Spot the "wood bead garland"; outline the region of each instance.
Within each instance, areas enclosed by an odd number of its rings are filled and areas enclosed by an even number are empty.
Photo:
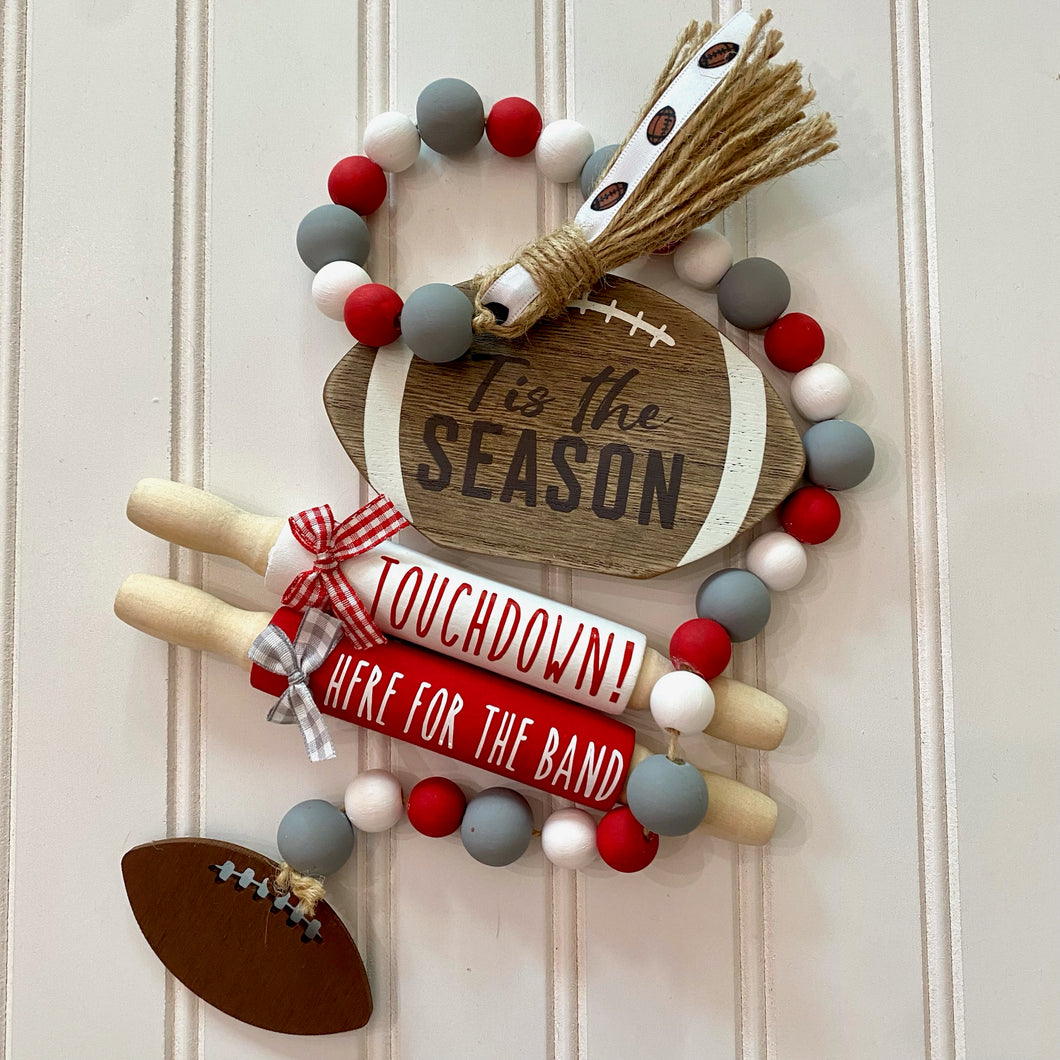
[[[516,158],[525,156],[534,150],[543,127],[541,115],[537,107],[531,102],[520,97],[506,97],[493,105],[486,120],[486,135],[492,147],[504,156]]]
[[[874,446],[866,432],[859,426],[848,421],[833,419],[814,423],[803,436],[807,462],[806,476],[815,484],[833,490],[846,490],[859,485],[871,472],[875,457]]]
[[[596,834],[597,850],[602,860],[612,868],[622,873],[634,873],[642,870],[652,863],[659,850],[659,834],[648,831],[636,818],[628,806],[622,806],[608,812],[598,824]]]
[[[343,206],[332,203],[318,207],[305,216],[299,226],[296,237],[297,249],[305,264],[315,272],[333,261],[349,261],[362,266],[367,259],[370,248],[370,237],[365,223],[357,213]]]
[[[787,533],[805,544],[819,544],[832,537],[840,525],[841,513],[839,504],[832,493],[825,489],[815,486],[806,486],[794,492],[781,507],[779,514],[781,523]]]
[[[661,677],[652,688],[650,709],[654,719],[661,729],[687,733],[702,732],[713,718],[715,707],[715,698],[708,682],[698,674],[688,670],[677,670]]]
[[[364,832],[373,833],[390,829],[400,820],[404,812],[401,784],[394,775],[383,769],[373,769],[361,773],[350,782],[344,794],[344,813],[356,829]]]
[[[619,144],[610,144],[595,150],[585,162],[579,176],[579,185],[583,198],[588,199],[619,148]]]
[[[421,141],[416,125],[408,116],[397,112],[387,112],[373,118],[366,126],[363,141],[364,154],[387,172],[402,172],[412,166],[419,156]]]
[[[764,350],[770,361],[777,367],[785,371],[794,373],[808,367],[821,357],[825,343],[824,333],[817,321],[807,314],[795,312],[782,315],[770,325],[764,336]]]
[[[557,810],[547,818],[542,827],[541,838],[543,852],[550,862],[560,868],[583,869],[593,862],[597,856],[596,841],[597,823],[587,811],[574,807]]]
[[[446,777],[429,777],[417,783],[410,792],[406,810],[410,822],[416,830],[425,835],[438,838],[452,834],[459,828],[466,808],[467,800],[459,786]]]
[[[465,848],[474,859],[488,866],[503,867],[519,859],[529,846],[533,829],[532,816],[529,805],[519,793],[507,788],[495,787],[481,792],[469,801],[460,828],[461,840]]]
[[[852,398],[853,390],[849,379],[843,371],[834,364],[819,361],[799,372],[792,380],[791,389],[792,403],[800,414],[810,421],[817,422],[841,416],[846,410]]]
[[[586,127],[571,119],[560,119],[544,127],[537,142],[535,157],[538,168],[547,178],[557,183],[570,183],[580,178],[583,168],[594,152],[593,136]]]
[[[779,318],[789,303],[791,290],[788,278],[780,267],[767,258],[746,258],[731,267],[717,284],[718,310],[734,326],[748,330],[757,330],[767,327]]]
[[[354,851],[354,830],[346,815],[331,804],[317,798],[298,803],[286,813],[279,824],[276,841],[282,860],[275,882],[277,894],[290,893],[298,899],[300,908],[306,916],[312,917],[318,904],[324,896],[323,878],[340,870]]]
[[[333,202],[349,209],[363,217],[371,214],[383,204],[387,194],[387,184],[385,174],[380,166],[365,156],[350,156],[335,164],[328,177],[328,192]]]
[[[419,287],[409,296],[400,312],[400,329],[406,345],[421,359],[435,363],[445,363],[463,356],[471,344],[473,307],[470,301],[458,288],[442,283],[434,283]]]
[[[685,283],[694,288],[706,290],[715,288],[733,264],[733,252],[730,243],[719,231],[705,226],[695,230],[676,247],[673,259],[675,273]]]
[[[334,261],[325,265],[316,273],[312,285],[312,295],[314,303],[325,315],[334,320],[344,321],[345,307],[348,297],[355,289],[371,282],[369,275],[361,266],[349,261]]]
[[[729,635],[720,624],[710,619],[697,617],[681,624],[670,638],[669,651],[671,663],[679,670],[690,670],[708,682],[720,675],[728,665],[731,658],[731,643]]]
[[[455,78],[443,78],[433,82],[424,88],[417,100],[416,111],[417,126],[421,140],[438,153],[444,155],[459,155],[470,151],[481,140],[485,126],[482,100],[477,91],[465,81]]]
[[[707,788],[699,771],[690,763],[661,754],[648,757],[632,771],[626,787],[627,805],[634,817],[648,830],[662,836],[677,836],[689,834],[702,822],[708,807]]]
[[[751,639],[764,629],[771,612],[771,603],[768,589],[762,581],[749,571],[729,569],[714,573],[700,585],[696,599],[696,610],[699,617],[713,619],[723,627],[733,641],[740,642]]]
[[[344,319],[349,332],[360,342],[375,346],[389,345],[400,336],[400,320],[403,304],[397,293],[385,285],[369,283],[358,286],[352,291],[344,304]]]
[[[747,569],[754,574],[772,591],[781,592],[791,589],[801,581],[807,569],[807,557],[803,545],[795,538],[782,531],[771,531],[755,539],[748,548],[746,555]]]

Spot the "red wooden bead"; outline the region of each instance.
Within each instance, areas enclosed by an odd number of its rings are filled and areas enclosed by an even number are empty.
[[[352,336],[359,342],[372,347],[381,347],[396,341],[400,334],[400,316],[403,306],[401,297],[390,287],[380,284],[365,284],[352,291],[346,300],[344,308],[344,320]]]
[[[788,372],[798,372],[817,361],[823,353],[825,342],[824,333],[815,319],[803,313],[788,313],[777,320],[767,330],[764,337],[764,347],[769,360],[777,367]]]
[[[831,492],[819,486],[807,486],[799,489],[786,500],[780,510],[780,520],[786,532],[801,542],[812,544],[824,542],[834,535],[840,524],[841,512],[839,503]]]
[[[443,837],[451,834],[459,828],[466,808],[466,797],[458,785],[448,778],[437,776],[424,779],[414,786],[408,797],[407,814],[410,822],[417,831],[431,837]]]
[[[637,820],[627,806],[622,806],[608,812],[598,823],[596,837],[598,852],[605,863],[620,872],[631,873],[642,870],[654,860],[659,848],[659,836],[654,833],[645,834],[644,826]]]
[[[491,109],[486,122],[486,136],[496,151],[509,157],[522,157],[534,150],[542,129],[542,119],[537,107],[531,102],[519,97],[508,97],[495,103]]]
[[[709,681],[720,675],[731,659],[731,640],[724,627],[714,620],[705,618],[695,618],[685,622],[676,629],[670,640],[669,651],[671,661],[676,668],[690,670]]]
[[[332,169],[328,179],[328,191],[333,202],[346,207],[363,216],[371,214],[383,204],[387,194],[387,184],[385,172],[372,160],[363,156],[350,156],[339,161]]]

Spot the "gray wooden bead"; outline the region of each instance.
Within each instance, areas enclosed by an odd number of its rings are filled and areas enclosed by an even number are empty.
[[[812,425],[802,437],[807,463],[806,477],[819,486],[834,490],[845,490],[860,484],[872,470],[875,455],[873,443],[865,431],[857,424],[841,420],[827,420]]]
[[[698,617],[712,619],[724,627],[733,641],[740,642],[752,639],[765,627],[771,612],[771,602],[768,588],[757,576],[747,570],[727,569],[715,573],[704,581],[697,592],[696,609]]]
[[[317,207],[305,216],[299,226],[296,238],[297,251],[305,264],[315,272],[333,261],[349,261],[362,266],[367,259],[370,249],[370,236],[364,220],[356,213],[346,207],[332,203]]]
[[[466,850],[476,860],[484,864],[498,867],[510,864],[518,859],[529,846],[533,827],[531,810],[525,799],[515,791],[500,786],[481,791],[469,801],[461,825],[461,840]]]
[[[424,88],[417,100],[416,115],[420,137],[430,148],[443,155],[459,155],[472,149],[482,138],[485,122],[482,100],[476,90],[466,82],[455,78],[444,78],[435,81]]]
[[[589,198],[590,193],[599,181],[605,167],[609,164],[619,145],[612,144],[597,149],[584,164],[580,177],[580,186],[582,194],[585,198]]]
[[[626,791],[627,803],[636,820],[649,830],[660,835],[675,836],[688,834],[700,824],[706,814],[708,803],[708,792],[703,776],[695,766],[688,762],[675,762],[660,753],[646,759],[636,766],[628,779]]]
[[[419,287],[409,295],[402,309],[400,323],[403,341],[416,356],[433,363],[450,362],[462,356],[471,347],[473,306],[465,294],[456,287],[442,283],[433,283]]]
[[[315,799],[301,802],[290,809],[281,820],[277,835],[277,845],[282,859],[298,872],[310,876],[327,876],[339,870],[350,857],[354,846],[354,829],[342,810],[323,800]]]
[[[755,257],[745,259],[735,264],[725,273],[717,287],[718,308],[724,318],[739,329],[758,330],[769,327],[785,312],[790,299],[790,282],[782,269],[769,259]]]

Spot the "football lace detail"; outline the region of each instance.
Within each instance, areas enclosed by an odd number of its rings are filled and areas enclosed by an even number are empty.
[[[321,924],[318,919],[307,920],[299,905],[292,905],[289,900],[289,895],[272,895],[269,876],[261,881],[256,880],[253,869],[249,868],[237,873],[235,865],[230,859],[220,865],[210,865],[209,869],[216,873],[216,882],[223,883],[234,877],[236,890],[253,889],[253,894],[256,899],[272,898],[272,912],[287,911],[287,924],[293,926],[304,924],[302,940],[306,942],[313,941],[323,941],[320,931]]]
[[[579,310],[583,316],[588,311],[600,312],[608,323],[614,318],[631,325],[629,333],[632,337],[639,331],[644,331],[653,337],[649,348],[653,348],[660,342],[672,347],[676,345],[676,341],[667,331],[665,324],[657,327],[643,319],[643,311],[638,312],[635,316],[617,308],[617,300],[612,300],[609,304],[593,301],[584,296],[568,304],[570,308]]]

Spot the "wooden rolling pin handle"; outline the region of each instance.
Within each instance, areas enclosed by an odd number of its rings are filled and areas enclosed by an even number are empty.
[[[761,750],[772,750],[779,746],[786,732],[788,713],[783,703],[754,687],[726,677],[718,677],[710,682],[715,699],[715,711],[712,720],[703,731],[710,736],[749,748]],[[650,691],[660,678],[674,669],[668,658],[655,650],[648,647],[629,702],[629,709],[645,710],[650,708]]]
[[[191,648],[220,654],[246,669],[251,668],[247,654],[254,640],[273,618],[267,612],[247,612],[216,599],[204,591],[153,575],[133,574],[123,583],[116,597],[114,611],[121,620],[152,636]],[[757,845],[768,842],[776,823],[776,805],[769,797],[727,777],[701,770],[708,787],[708,812],[700,827],[711,835],[738,843]],[[637,745],[631,757],[630,769],[652,753]]]
[[[127,505],[127,517],[136,525],[154,535],[186,548],[236,559],[264,577],[270,551],[286,522],[284,518],[253,515],[214,495],[196,488],[167,480],[148,478],[140,481],[131,493]]]
[[[162,577],[145,574],[133,574],[124,581],[116,596],[113,610],[120,620],[149,635],[173,644],[221,655],[249,672],[251,665],[247,652],[254,639],[271,621],[271,613],[244,611],[221,601],[202,590]]]

